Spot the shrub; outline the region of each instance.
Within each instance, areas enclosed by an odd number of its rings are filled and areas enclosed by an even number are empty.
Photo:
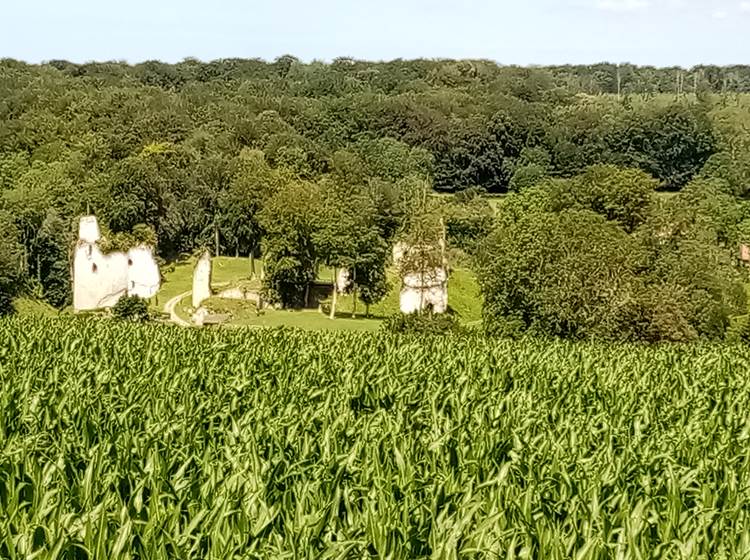
[[[112,309],[113,315],[118,319],[136,322],[147,322],[150,318],[147,304],[145,300],[137,296],[125,296],[119,299]]]

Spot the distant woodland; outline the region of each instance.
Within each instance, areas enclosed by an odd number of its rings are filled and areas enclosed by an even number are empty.
[[[602,330],[571,327],[592,318],[552,320],[562,313],[512,292],[499,299],[491,277],[510,272],[491,258],[523,237],[517,229],[533,225],[532,212],[554,215],[558,234],[572,240],[583,226],[602,229],[602,254],[616,254],[623,245],[610,235],[641,247],[676,234],[682,242],[689,237],[722,250],[729,270],[736,275],[734,260],[747,228],[745,203],[750,187],[750,66],[681,69],[609,64],[528,68],[503,66],[484,60],[400,60],[376,63],[340,58],[329,64],[283,56],[272,62],[250,59],[129,64],[113,62],[78,64],[58,60],[35,66],[8,59],[0,60],[0,288],[6,302],[23,290],[61,307],[69,303],[69,257],[77,216],[96,212],[112,244],[151,239],[165,261],[210,245],[225,254],[273,256],[267,289],[279,299],[293,302],[319,263],[361,270],[377,297],[388,245],[399,235],[428,235],[425,217],[437,211],[448,228],[451,244],[475,257],[488,313],[508,318],[501,331],[544,325],[545,332],[567,336],[629,334],[624,338],[689,338],[706,332],[723,333],[744,305],[733,287],[702,286],[700,293],[721,307],[710,328],[697,327],[687,317],[674,337],[638,325],[652,301],[697,301],[690,288],[675,280],[657,296],[647,286],[665,281],[652,255],[625,267],[646,283],[628,287],[637,317]],[[508,194],[491,210],[485,194]],[[499,244],[494,251],[479,246],[490,239]],[[531,277],[517,269],[519,287]],[[644,242],[646,224],[654,235]]]

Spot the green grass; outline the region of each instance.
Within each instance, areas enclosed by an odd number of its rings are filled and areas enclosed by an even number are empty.
[[[257,315],[254,306],[237,302],[222,302],[224,309],[231,309],[232,319],[226,326],[276,327],[283,326],[295,327],[310,330],[377,330],[382,319],[399,312],[400,281],[395,271],[388,271],[390,289],[384,300],[370,307],[371,318],[364,318],[365,308],[361,301],[357,302],[357,318],[352,320],[353,303],[351,294],[340,296],[337,308],[337,318],[333,320],[315,310],[293,311],[266,309],[263,315]],[[462,323],[473,324],[481,319],[481,297],[478,286],[471,272],[465,269],[455,269],[449,280],[449,306],[457,312]],[[220,257],[213,259],[213,286],[218,290],[245,285],[252,289],[258,289],[260,285],[259,279],[249,281],[250,268],[248,258]],[[177,295],[191,290],[194,261],[180,262],[166,270],[164,282],[158,298],[160,311],[165,302]],[[186,297],[175,308],[178,315],[186,321],[190,321],[192,310],[190,298]],[[321,266],[318,277],[319,281],[330,282],[333,276],[332,270]],[[256,264],[256,271],[260,274],[260,260]]]
[[[305,330],[322,330],[339,331],[343,330],[366,331],[373,331],[379,328],[381,321],[369,319],[360,316],[354,319],[348,314],[338,313],[337,318],[333,320],[316,310],[278,310],[267,308],[259,312],[253,302],[223,299],[214,297],[204,302],[204,306],[213,314],[228,314],[232,317],[224,326],[231,327],[247,327],[266,328],[287,327]],[[187,307],[183,306],[183,314],[187,315],[188,311]]]
[[[395,271],[389,270],[387,274],[388,281],[390,288],[384,299],[378,303],[370,306],[370,315],[375,318],[382,319],[399,311],[399,303],[400,281]],[[354,304],[352,295],[348,294],[338,296],[337,307],[337,313],[344,315],[351,315],[353,310]],[[365,305],[360,301],[356,302],[357,313],[364,315],[365,311]]]
[[[374,319],[366,319],[362,316],[353,320],[349,314],[338,313],[336,320],[331,320],[328,315],[323,314],[315,310],[277,310],[270,309],[262,311],[262,315],[256,316],[253,311],[243,315],[232,321],[231,326],[246,326],[271,328],[280,327],[298,328],[304,330],[337,331],[374,331],[379,328],[381,321]]]
[[[247,329],[192,330],[98,319],[21,317],[0,320],[0,474],[0,558],[212,558],[325,558],[457,559],[462,558],[747,558],[750,552],[748,431],[750,347],[711,344],[653,346],[485,339],[479,336],[418,338],[354,332],[333,333]]]
[[[498,210],[503,198],[506,195],[488,195],[486,199],[490,207],[495,214],[497,214]]]
[[[163,281],[158,296],[158,305],[153,297],[150,304],[160,306],[173,297],[192,289],[192,280],[195,263],[195,258],[167,264],[163,270]],[[217,285],[239,283],[250,278],[250,262],[248,258],[221,257],[213,257],[212,262],[212,284]],[[256,272],[260,274],[261,262],[258,258],[256,262]]]
[[[250,259],[245,257],[216,257],[212,259],[212,284],[217,285],[228,283],[233,285],[241,281],[249,281],[251,277]],[[259,277],[262,265],[261,259],[255,259],[256,275]]]
[[[162,311],[164,304],[172,298],[180,294],[192,289],[192,277],[194,266],[194,260],[188,260],[168,264],[162,269],[163,281],[158,294],[149,300],[150,307],[155,310]]]
[[[464,269],[454,269],[449,279],[448,292],[449,307],[457,313],[461,322],[465,324],[471,324],[481,320],[481,314],[482,300],[478,285],[471,271]],[[392,270],[387,273],[390,289],[384,300],[370,307],[371,315],[381,319],[400,312],[400,280],[397,274]],[[343,314],[351,314],[353,307],[353,299],[351,295],[345,295],[340,297],[336,310]],[[357,313],[364,313],[366,307],[361,302],[357,302]]]
[[[470,270],[464,269],[454,269],[450,277],[448,286],[449,290],[448,295],[449,306],[457,313],[461,322],[465,324],[472,324],[482,320],[482,298],[479,286],[474,275]]]

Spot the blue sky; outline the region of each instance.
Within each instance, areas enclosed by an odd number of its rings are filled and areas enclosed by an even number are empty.
[[[314,59],[329,60],[341,55],[373,60],[422,57],[485,58],[508,64],[588,63],[602,61],[660,65],[750,64],[750,0],[380,0],[372,3],[355,0],[202,0],[6,0],[0,15],[0,55],[33,62],[64,58],[78,63],[93,60],[126,60],[132,63],[155,58],[173,63],[189,56],[205,60],[229,57],[258,57],[270,60],[287,52],[307,61]]]

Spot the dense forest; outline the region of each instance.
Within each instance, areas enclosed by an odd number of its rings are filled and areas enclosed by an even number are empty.
[[[230,254],[269,256],[268,291],[273,297],[294,305],[320,263],[356,270],[365,300],[383,293],[383,268],[392,238],[407,231],[412,237],[436,235],[425,216],[437,211],[447,223],[451,244],[475,255],[489,313],[514,318],[499,330],[536,326],[554,334],[582,336],[632,332],[634,338],[681,339],[702,335],[720,336],[743,305],[737,292],[736,252],[747,228],[745,198],[750,190],[750,96],[750,67],[651,68],[609,64],[536,68],[509,67],[482,60],[421,60],[374,63],[342,58],[327,64],[282,56],[273,62],[233,59],[205,63],[189,59],[177,64],[71,63],[63,60],[34,65],[0,59],[0,296],[6,303],[21,290],[62,306],[69,302],[69,256],[78,215],[97,213],[112,243],[142,238],[157,239],[159,257],[168,260],[209,245]],[[612,317],[604,331],[598,318],[562,318],[560,308],[547,309],[492,279],[514,275],[494,257],[550,248],[563,238],[586,245],[588,231],[600,232],[599,255],[629,255],[627,262],[612,262],[612,276],[627,270],[629,299],[627,329]],[[684,319],[679,328],[662,316],[681,301],[695,311],[707,297],[717,306],[709,318]],[[704,266],[698,295],[696,269],[685,269],[680,279],[664,280],[689,248],[694,263],[721,262],[728,266]],[[528,293],[540,298],[539,277],[531,281],[531,262],[529,271],[516,266],[514,286],[530,286]],[[551,224],[544,247],[519,246],[524,236],[543,239],[533,227],[541,220]],[[483,193],[508,193],[495,216]],[[437,209],[427,190],[451,193]],[[672,254],[661,241],[677,235]],[[665,304],[657,318],[653,301]]]

